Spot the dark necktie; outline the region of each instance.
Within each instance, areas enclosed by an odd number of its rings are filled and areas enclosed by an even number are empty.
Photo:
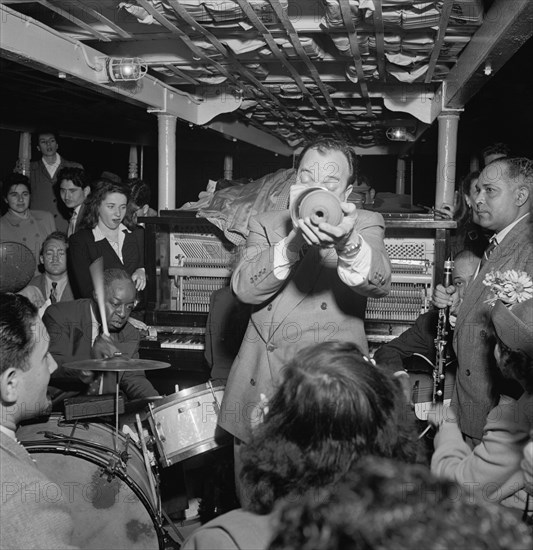
[[[484,252],[480,262],[480,270],[481,270],[486,262],[490,257],[494,250],[498,244],[496,240],[497,239],[492,239],[487,247]]]
[[[50,300],[52,304],[55,304],[57,301],[57,291],[56,286],[57,288],[57,282],[52,282],[52,287],[50,293]]]

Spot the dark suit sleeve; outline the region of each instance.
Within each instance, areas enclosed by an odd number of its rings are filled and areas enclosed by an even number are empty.
[[[157,391],[146,377],[144,371],[126,371],[122,377],[120,383],[120,387],[129,399],[137,399],[160,395]],[[138,351],[139,347],[140,337],[139,331],[133,327],[130,323],[126,323],[126,325],[119,335],[119,340],[116,345],[120,351],[132,359],[138,359],[139,355]]]
[[[403,360],[411,356],[416,353],[423,355],[433,362],[435,358],[435,348],[434,339],[436,335],[436,331],[439,312],[432,310],[419,316],[414,325],[395,339],[379,348],[374,355],[374,358],[379,365],[392,372],[396,372],[404,369],[404,365]]]
[[[69,237],[68,260],[68,267],[69,279],[73,293],[75,298],[91,298],[93,290],[92,282],[89,270],[89,266],[93,261],[90,250],[90,239],[92,239],[92,234],[87,230],[80,230]]]
[[[50,338],[49,347],[49,351],[58,365],[57,369],[51,376],[51,385],[67,389],[82,389],[87,388],[85,384],[79,380],[80,371],[63,368],[63,364],[80,359],[73,356],[71,339],[73,330],[83,331],[82,326],[75,326],[66,319],[57,305],[51,305],[46,310],[43,316],[42,320],[48,332]],[[87,335],[83,334],[83,337],[91,338],[91,334]]]

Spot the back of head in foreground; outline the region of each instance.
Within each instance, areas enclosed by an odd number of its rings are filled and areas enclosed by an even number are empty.
[[[241,475],[242,487],[246,494],[247,510],[261,514],[269,513],[278,499],[300,495],[310,489],[323,487],[338,480],[360,457],[371,454],[414,461],[417,445],[411,412],[405,402],[398,382],[363,355],[355,344],[347,342],[325,342],[305,349],[284,367],[277,390],[268,404],[268,410],[263,423],[257,426],[248,445],[244,446],[241,456],[243,465]]]
[[[499,505],[474,503],[454,483],[437,479],[424,466],[403,464],[392,460],[369,457],[358,463],[338,487],[330,487],[318,493],[310,493],[297,502],[286,502],[281,506],[275,534],[268,550],[395,550],[399,549],[450,550],[473,548],[477,550],[523,550],[531,548],[532,540],[527,527],[513,514]]]

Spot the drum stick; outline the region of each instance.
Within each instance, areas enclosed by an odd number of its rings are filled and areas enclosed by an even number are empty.
[[[104,335],[109,336],[107,321],[105,310],[104,279],[103,258],[101,257],[93,262],[89,267],[94,289],[96,299],[101,319],[103,332]]]

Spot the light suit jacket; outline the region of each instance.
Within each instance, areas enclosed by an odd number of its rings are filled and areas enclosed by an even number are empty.
[[[81,299],[70,302],[59,302],[48,307],[43,316],[43,321],[50,335],[50,352],[58,364],[58,369],[51,375],[50,386],[66,390],[83,392],[86,388],[79,379],[80,371],[71,370],[63,368],[64,363],[91,358],[92,338],[92,324],[91,309],[92,299]],[[120,387],[129,399],[136,399],[159,395],[142,371],[119,372]],[[129,322],[119,333],[111,333],[111,337],[119,350],[130,358],[138,358],[138,349],[140,337],[139,333]],[[115,373],[104,373],[104,380],[103,393],[115,393]]]
[[[495,342],[491,334],[491,306],[485,302],[490,296],[490,288],[482,283],[485,277],[491,271],[503,271],[511,269],[524,271],[533,276],[533,244],[529,235],[529,216],[522,220],[506,235],[501,244],[497,246],[476,277],[468,286],[458,313],[453,342],[458,361],[455,390],[451,401],[456,407],[462,432],[475,439],[481,439],[487,415],[497,403],[499,396],[499,390],[493,386],[493,377],[491,373],[497,368],[493,354]]]
[[[247,441],[252,427],[260,416],[260,394],[271,395],[282,366],[295,356],[298,349],[327,340],[339,340],[356,341],[364,352],[368,352],[364,323],[367,296],[382,297],[390,290],[390,265],[383,242],[384,222],[381,215],[363,210],[359,211],[355,227],[372,249],[371,267],[368,278],[356,287],[350,287],[343,283],[337,273],[338,258],[334,249],[309,248],[284,281],[277,279],[273,271],[273,246],[288,235],[292,228],[289,211],[266,212],[252,220],[244,254],[232,277],[233,290],[241,301],[253,305],[250,321],[238,354],[231,368],[219,417],[219,425],[242,440]]]
[[[67,549],[75,549],[70,544],[74,526],[67,504],[63,499],[58,500],[55,496],[65,494],[64,486],[51,489],[53,482],[38,470],[38,464],[34,463],[28,452],[18,443],[0,431],[0,477],[2,490],[0,544],[0,549]],[[46,496],[54,494],[54,498]]]

